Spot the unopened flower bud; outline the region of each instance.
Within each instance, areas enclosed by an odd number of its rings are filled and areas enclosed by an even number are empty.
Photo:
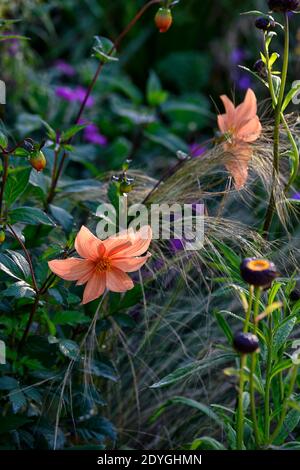
[[[240,265],[241,276],[245,282],[256,287],[269,287],[274,279],[278,277],[278,272],[276,267],[274,263],[262,258],[247,258],[242,261],[241,266]]]
[[[281,12],[296,11],[298,8],[300,4],[300,0],[268,0],[268,4],[270,9],[275,12]]]
[[[40,150],[35,150],[37,151],[32,152],[29,157],[29,161],[32,167],[38,171],[39,172],[43,170],[46,166],[47,162],[44,153]]]
[[[121,193],[129,193],[133,190],[133,186],[131,181],[123,180],[120,186],[120,189]]]
[[[171,10],[168,8],[161,7],[158,11],[155,17],[155,21],[156,25],[159,30],[159,32],[163,33],[167,32],[170,28],[172,24],[173,20]]]
[[[265,17],[259,17],[255,22],[256,29],[257,28],[261,30],[266,31],[275,28],[275,22],[269,18]]]
[[[238,332],[234,337],[233,341],[233,345],[236,350],[237,351],[242,354],[249,354],[253,353],[258,350],[259,346],[259,341],[256,335],[250,333]]]
[[[0,244],[2,244],[5,240],[6,238],[5,233],[1,228],[0,233]]]
[[[262,78],[266,78],[267,76],[267,69],[265,63],[263,62],[264,61],[260,59],[256,61],[253,67],[253,70]]]

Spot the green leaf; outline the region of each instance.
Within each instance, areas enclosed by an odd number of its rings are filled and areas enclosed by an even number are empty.
[[[232,344],[233,340],[233,334],[230,327],[228,323],[225,319],[223,315],[218,312],[215,312],[215,316],[218,324],[220,328],[224,333],[230,344]]]
[[[50,204],[49,207],[51,214],[58,224],[62,226],[62,227],[67,233],[71,231],[73,226],[74,220],[73,216],[64,209],[60,207]]]
[[[0,146],[5,149],[6,147],[7,149],[8,144],[8,140],[6,136],[3,132],[0,131]]]
[[[9,400],[12,406],[13,411],[14,413],[18,413],[21,409],[25,407],[27,403],[26,398],[24,394],[20,389],[15,389],[17,390],[12,390],[9,394]]]
[[[167,92],[163,90],[159,79],[157,75],[153,72],[151,72],[147,84],[147,90],[146,92],[147,96],[147,100],[150,106],[156,107],[162,104],[167,100],[168,94]]]
[[[0,422],[0,434],[2,434],[10,432],[15,430],[21,427],[26,424],[31,422],[31,420],[24,416],[19,415],[19,416],[12,415],[8,415],[6,416],[2,416]]]
[[[119,378],[114,368],[109,364],[99,361],[96,360],[92,361],[91,366],[89,372],[97,377],[101,377],[105,378],[114,382],[118,382]]]
[[[22,223],[26,224],[35,225],[41,224],[51,226],[55,226],[55,224],[51,218],[43,211],[40,209],[32,207],[28,207],[24,206],[25,207],[20,207],[16,209],[9,211],[9,217],[11,223]]]
[[[282,108],[282,111],[283,113],[289,104],[293,99],[300,91],[300,81],[296,81],[295,83],[287,94],[284,100]],[[298,99],[297,100],[298,102]]]
[[[280,432],[277,438],[275,439],[274,443],[278,445],[283,443],[292,431],[295,429],[299,422],[300,418],[300,414],[298,410],[294,409],[290,410],[285,419]]]
[[[115,56],[115,48],[113,43],[107,38],[103,37],[95,36],[95,43],[93,49],[93,57],[95,57],[101,61],[103,63],[111,62],[120,60]]]
[[[79,347],[77,343],[71,340],[65,339],[59,341],[59,348],[63,355],[73,360],[78,360],[80,357],[80,352]]]
[[[17,299],[22,298],[31,298],[31,299],[35,297],[35,292],[33,288],[27,283],[23,281],[20,281],[12,285],[5,290],[3,291],[3,295],[7,297],[13,297]]]
[[[292,331],[295,325],[297,320],[296,317],[288,318],[282,322],[275,328],[275,332],[273,338],[273,349],[274,353],[277,353],[280,348],[284,345]]]
[[[237,356],[232,353],[228,353],[217,356],[205,358],[205,359],[191,363],[185,366],[179,368],[156,383],[149,388],[160,388],[165,387],[171,385],[198,373],[203,370],[217,366],[231,360]]]
[[[26,259],[22,255],[11,252],[7,250],[10,256],[6,254],[0,253],[0,269],[8,275],[16,279],[21,280],[25,279],[30,275],[29,266]]]
[[[210,437],[204,436],[205,437],[201,437],[194,440],[190,447],[190,450],[200,450],[198,449],[207,450],[226,450],[226,448],[220,442],[215,439]]]
[[[7,376],[3,376],[1,377],[0,378],[0,390],[10,391],[15,389],[20,386],[19,385],[18,381],[15,378]]]
[[[152,416],[150,419],[151,423],[155,422],[165,411],[168,407],[175,405],[184,405],[190,407],[199,411],[204,414],[210,419],[214,421],[215,423],[221,427],[223,426],[222,420],[213,412],[209,406],[203,404],[192,399],[180,396],[175,396],[175,397],[168,399],[165,403],[161,405],[158,409]]]
[[[10,174],[7,180],[4,193],[4,196],[7,206],[9,206],[17,200],[24,192],[28,185],[31,169],[29,168],[20,168],[16,173]]]
[[[87,124],[78,124],[71,127],[65,131],[63,131],[61,135],[61,139],[63,142],[67,142],[68,141],[73,137],[87,126]]]
[[[63,311],[65,312],[60,312],[56,313],[53,319],[53,323],[57,325],[67,325],[74,326],[72,325],[82,324],[90,322],[90,317],[86,316],[83,312],[73,311]]]

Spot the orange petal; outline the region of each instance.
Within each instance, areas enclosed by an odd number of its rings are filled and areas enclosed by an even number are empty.
[[[119,251],[120,249],[130,247],[132,244],[132,235],[129,230],[124,230],[122,231],[116,235],[114,235],[103,241],[106,253],[106,256],[110,256],[112,254]]]
[[[254,118],[257,114],[257,100],[255,94],[252,89],[248,89],[244,100],[236,109],[236,128],[239,129],[245,125],[248,121]]]
[[[236,189],[239,190],[243,188],[248,178],[248,164],[250,159],[252,155],[252,149],[250,146],[244,147],[240,146],[235,148],[232,154],[233,158],[232,161],[227,162],[225,166],[232,176],[233,176]]]
[[[236,110],[234,105],[232,101],[225,95],[221,95],[220,97],[224,105],[225,111],[227,129],[232,126],[234,126],[235,122]]]
[[[82,226],[75,240],[75,248],[79,255],[86,259],[90,259],[94,261],[98,258],[104,253],[104,249],[103,242],[91,233],[89,229],[84,226]]]
[[[112,266],[117,268],[122,271],[127,272],[133,272],[139,270],[147,261],[151,255],[149,252],[146,256],[134,258],[115,258],[111,259],[111,264]]]
[[[150,226],[143,226],[139,231],[135,232],[130,232],[131,239],[133,244],[129,247],[120,248],[120,250],[112,255],[110,255],[111,259],[127,257],[134,257],[139,256],[145,253],[148,249],[152,239],[152,230]]]
[[[103,273],[94,273],[90,279],[89,280],[84,290],[83,301],[82,299],[82,304],[85,304],[90,302],[98,298],[104,293],[106,285],[105,278],[105,274]]]
[[[218,125],[219,129],[222,134],[226,133],[230,128],[230,126],[228,122],[227,115],[225,114],[221,114],[223,115],[218,115],[217,119],[218,121]]]
[[[84,276],[91,274],[94,268],[94,263],[89,260],[73,258],[71,258],[64,260],[53,260],[48,263],[51,270],[60,277],[66,280],[73,281],[77,280]]]
[[[129,276],[121,270],[114,267],[109,271],[106,274],[106,285],[108,289],[114,292],[125,292],[128,290],[132,289],[134,286],[133,282]]]
[[[257,140],[260,136],[262,131],[262,126],[258,117],[259,116],[255,116],[255,117],[246,123],[236,134],[236,138],[245,142],[253,142]]]

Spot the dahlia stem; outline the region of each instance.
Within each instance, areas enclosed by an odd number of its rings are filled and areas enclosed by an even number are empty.
[[[284,14],[285,21],[285,35],[284,48],[283,65],[281,77],[281,84],[275,110],[275,118],[274,133],[273,137],[274,141],[273,152],[273,180],[271,193],[268,208],[266,213],[263,231],[265,238],[267,238],[274,214],[276,206],[274,189],[279,172],[279,165],[280,153],[279,149],[280,139],[280,128],[282,108],[286,84],[289,60],[289,23],[288,12]],[[272,81],[272,74],[269,65],[268,74],[269,82]],[[274,93],[274,98],[272,95],[272,100],[276,98]],[[272,88],[270,88],[270,92],[272,93]]]
[[[237,423],[236,444],[237,450],[243,450],[244,428],[244,415],[243,402],[244,382],[245,384],[244,368],[246,364],[246,360],[247,356],[245,354],[241,354],[240,363],[240,378],[239,383],[238,402],[237,419]]]
[[[143,6],[122,32],[117,38],[114,42],[113,48],[109,51],[108,55],[111,56],[115,50],[117,50],[120,45],[122,41],[148,9],[155,4],[161,3],[161,0],[151,0]],[[80,121],[86,106],[89,97],[100,75],[105,64],[104,62],[100,62],[95,73],[91,82],[87,90],[75,120],[75,124],[78,124]],[[46,204],[47,206],[51,203],[54,198],[57,185],[62,172],[65,161],[68,154],[65,150],[59,164],[57,172],[50,189]],[[72,139],[70,139],[68,143],[70,143]]]

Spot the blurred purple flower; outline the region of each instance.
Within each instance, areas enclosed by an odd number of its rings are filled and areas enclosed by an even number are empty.
[[[194,143],[189,146],[190,153],[192,157],[197,157],[203,155],[207,149],[203,146],[200,145],[202,144]]]
[[[296,200],[300,200],[300,192],[296,192],[298,193],[294,193],[291,197],[291,199]]]
[[[179,251],[183,251],[184,249],[184,241],[181,239],[170,239],[169,244],[170,242],[170,247],[171,251],[175,253]]]
[[[15,38],[8,38],[3,40],[3,42],[8,42],[8,51],[9,55],[14,56],[18,55],[17,54],[20,50],[20,43],[19,39]],[[2,33],[5,36],[11,36],[15,34],[14,32],[10,32],[7,31]]]
[[[76,73],[76,72],[73,66],[72,66],[63,60],[59,59],[54,64],[55,67],[58,71],[67,76],[70,77],[74,76]]]
[[[246,90],[252,86],[252,82],[249,76],[247,75],[241,74],[238,78],[236,82],[237,87],[241,90]]]
[[[245,56],[246,55],[244,50],[240,48],[236,48],[231,52],[230,59],[233,65],[234,64],[240,64],[240,62],[244,60]]]
[[[93,125],[92,123],[87,125],[84,130],[84,139],[90,143],[102,146],[106,146],[108,142],[107,137],[100,133],[98,128],[94,123]]]
[[[87,90],[83,87],[79,86],[73,89],[73,88],[66,86],[60,86],[55,89],[55,93],[58,97],[70,102],[74,102],[78,101],[79,103],[83,102],[86,95]],[[95,102],[94,98],[90,95],[88,99],[85,107],[89,108],[93,106]]]

